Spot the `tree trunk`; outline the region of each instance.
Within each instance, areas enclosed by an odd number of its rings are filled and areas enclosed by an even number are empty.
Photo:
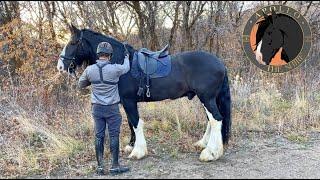
[[[183,39],[187,41],[187,42],[188,43],[184,44],[183,49],[184,50],[191,48],[190,45],[190,41],[192,44],[192,40],[190,36],[189,37],[190,33],[189,26],[189,21],[190,11],[191,1],[189,1],[184,3],[183,12]]]
[[[2,25],[6,24],[10,22],[14,19],[18,19],[16,20],[21,21],[20,14],[20,9],[19,2],[17,1],[0,1],[0,25]]]
[[[146,24],[144,15],[141,9],[140,2],[141,1],[133,1],[132,4],[134,6],[132,6],[136,13],[137,13],[139,34],[139,37],[141,41],[143,47],[147,47],[148,45],[146,35]]]
[[[151,2],[145,1],[145,4],[147,8],[148,15],[147,22],[147,26],[150,33],[149,46],[150,49],[153,50],[157,50],[157,49],[159,45],[158,39],[156,31],[156,22],[158,7],[158,2]]]
[[[53,18],[54,18],[56,10],[55,7],[55,3],[54,1],[48,2],[50,1],[44,1],[44,3],[46,10],[47,17],[49,25],[50,32],[51,34],[51,38],[52,40],[56,40],[56,34],[54,30]]]
[[[173,23],[173,28],[172,26],[169,39],[170,49],[172,51],[176,50],[175,49],[175,44],[176,34],[178,27],[178,23],[179,11],[179,7],[181,4],[181,2],[179,1],[176,2],[175,11]]]

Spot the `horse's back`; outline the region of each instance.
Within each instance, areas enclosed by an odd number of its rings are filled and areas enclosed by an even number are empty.
[[[196,75],[201,75],[206,74],[215,75],[219,76],[225,72],[225,66],[221,60],[216,56],[213,54],[203,51],[188,51],[186,52],[180,53],[173,55],[173,63],[179,65],[177,66],[182,66],[186,73]]]

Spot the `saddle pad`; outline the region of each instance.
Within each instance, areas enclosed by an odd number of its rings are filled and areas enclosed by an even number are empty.
[[[151,76],[149,77],[152,78],[159,78],[163,77],[168,76],[171,71],[171,56],[169,55],[165,57],[158,59],[154,59],[146,57],[142,57],[141,54],[136,52],[134,55],[131,68],[131,73],[133,77],[137,78],[141,78],[143,74]],[[148,65],[147,71],[146,68],[146,63],[150,63]]]

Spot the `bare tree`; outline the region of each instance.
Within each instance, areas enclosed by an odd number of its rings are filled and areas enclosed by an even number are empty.
[[[153,50],[155,50],[157,49],[159,44],[156,29],[156,24],[158,12],[159,2],[157,1],[143,1],[145,4],[147,11],[147,16],[144,16],[148,18],[146,20],[147,24],[147,28],[150,34],[149,44],[149,48]]]
[[[64,1],[60,1],[56,2],[57,4],[57,9],[58,11],[60,16],[56,16],[65,24],[65,27],[68,27],[69,23],[67,15],[68,14],[66,6]],[[60,17],[61,15],[61,19]]]
[[[192,49],[193,46],[192,41],[192,29],[194,26],[199,17],[201,16],[204,11],[204,6],[205,6],[207,2],[198,1],[198,2],[187,1],[182,3],[183,15],[182,27],[183,33],[183,39],[185,39],[187,41],[186,46],[182,49]]]
[[[20,9],[19,2],[17,1],[0,1],[0,25],[2,25],[12,21],[13,19],[17,19],[20,20]]]
[[[148,46],[146,34],[147,29],[146,26],[146,18],[147,18],[143,12],[140,1],[130,1],[132,2],[126,1],[125,3],[134,10],[137,16],[137,24],[139,33],[139,37],[141,41],[143,47],[147,47]]]
[[[43,5],[42,2],[39,1],[35,3],[37,3],[37,9],[36,7],[37,11],[36,15],[37,17],[37,23],[38,35],[39,39],[43,39],[43,32],[44,34],[43,30],[44,32],[43,26],[45,13],[44,15]]]
[[[176,1],[175,7],[174,10],[173,25],[170,32],[169,43],[171,47],[171,49],[174,49],[175,45],[175,41],[178,27],[179,27],[178,20],[180,11],[179,11],[180,9],[181,1]]]
[[[148,47],[153,50],[157,49],[159,43],[158,38],[156,32],[156,25],[159,8],[159,2],[157,1],[126,1],[125,4],[126,4],[132,9],[133,9],[137,16],[139,35],[139,37],[142,43],[142,46],[147,47]]]
[[[44,1],[44,5],[46,9],[47,19],[48,19],[49,27],[51,35],[51,37],[54,41],[56,38],[56,34],[54,28],[53,22],[56,12],[56,6],[54,1]]]

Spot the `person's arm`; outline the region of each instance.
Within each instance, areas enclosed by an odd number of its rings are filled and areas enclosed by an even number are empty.
[[[78,83],[79,88],[81,89],[85,88],[90,85],[91,85],[91,84],[88,78],[88,74],[87,73],[88,70],[87,67],[80,77]]]
[[[128,72],[130,69],[129,55],[127,54],[124,59],[124,63],[122,64],[116,64],[115,67],[117,71],[120,75],[122,75]]]

